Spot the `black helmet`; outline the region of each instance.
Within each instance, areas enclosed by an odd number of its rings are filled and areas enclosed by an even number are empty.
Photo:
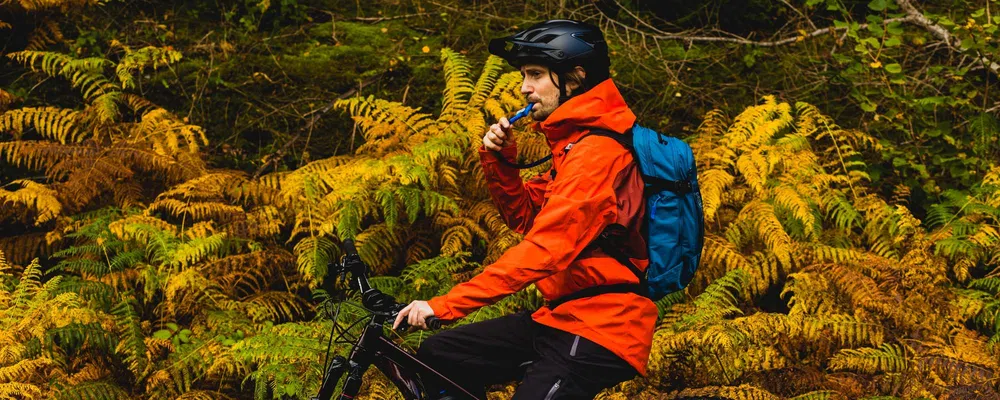
[[[609,64],[607,44],[601,31],[595,26],[581,22],[569,20],[549,20],[535,25],[525,30],[510,36],[491,40],[488,49],[490,53],[501,57],[516,68],[528,63],[535,63],[547,66],[559,72],[568,70],[578,65],[595,67],[602,66],[605,70]]]

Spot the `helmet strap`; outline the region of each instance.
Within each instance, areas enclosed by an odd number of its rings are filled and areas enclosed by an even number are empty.
[[[549,70],[550,80],[556,85],[560,92],[559,101],[560,105],[568,101],[570,97],[568,95],[566,91],[566,84],[565,86],[566,78],[566,74],[561,72],[558,74],[559,78],[558,83],[554,78],[552,69]]]

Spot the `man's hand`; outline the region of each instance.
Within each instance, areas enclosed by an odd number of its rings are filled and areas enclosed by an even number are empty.
[[[399,312],[393,324],[393,329],[396,329],[405,318],[409,325],[421,328],[422,329],[428,329],[425,321],[427,317],[434,316],[434,312],[427,301],[413,301]]]
[[[514,143],[513,136],[510,131],[511,125],[506,117],[502,117],[497,124],[493,124],[483,138],[483,144],[486,149],[498,151],[505,147],[507,147]]]

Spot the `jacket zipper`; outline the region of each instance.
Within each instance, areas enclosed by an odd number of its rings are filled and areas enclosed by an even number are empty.
[[[543,400],[551,400],[560,386],[561,382],[561,379],[558,379],[550,389],[546,396]]]

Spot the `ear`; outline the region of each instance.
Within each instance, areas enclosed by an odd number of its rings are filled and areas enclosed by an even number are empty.
[[[571,94],[573,90],[577,89],[581,86],[580,82],[583,82],[586,78],[586,72],[582,66],[577,66],[568,73],[571,75],[575,75],[576,79],[567,79],[566,86],[567,94]]]

